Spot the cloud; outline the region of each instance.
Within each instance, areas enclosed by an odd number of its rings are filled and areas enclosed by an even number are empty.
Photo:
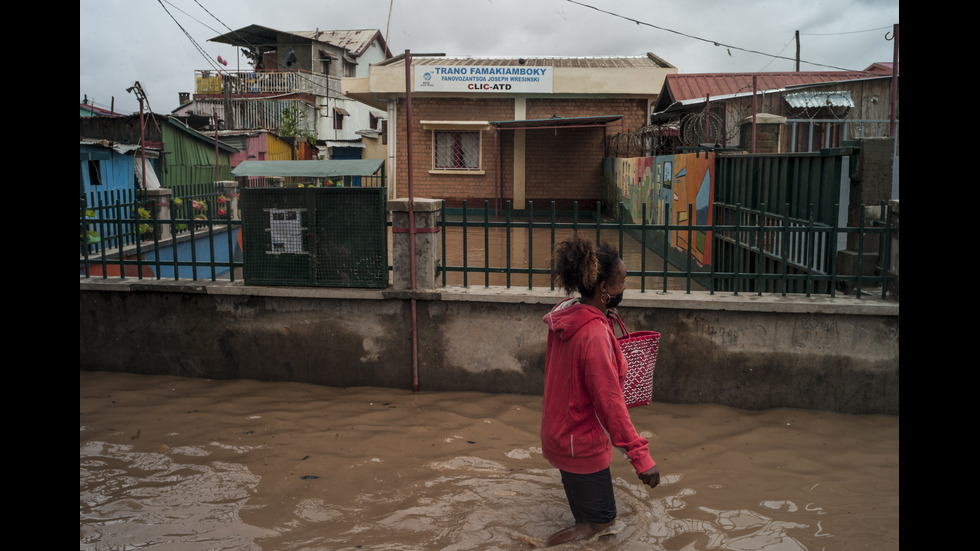
[[[216,36],[254,23],[283,31],[378,28],[386,38],[394,55],[405,51],[480,56],[633,56],[652,52],[685,72],[746,72],[795,70],[795,32],[800,31],[801,70],[863,69],[874,62],[892,60],[893,42],[884,39],[899,16],[898,0],[746,0],[738,2],[691,0],[680,2],[640,0],[365,0],[355,3],[337,0],[294,0],[286,3],[263,0],[165,0],[135,2],[130,0],[82,0],[80,7],[80,94],[107,108],[114,97],[118,111],[133,112],[140,109],[135,97],[124,90],[139,80],[156,112],[167,113],[177,107],[179,92],[193,92],[194,70],[217,69],[216,56],[229,60],[228,69],[249,69],[247,62],[232,46],[208,41]]]

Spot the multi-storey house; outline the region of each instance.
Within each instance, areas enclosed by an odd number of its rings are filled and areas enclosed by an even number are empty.
[[[281,31],[257,25],[250,25],[209,40],[239,47],[252,66],[246,71],[219,65],[220,70],[195,70],[195,92],[174,114],[210,117],[219,121],[219,128],[226,130],[266,129],[299,142],[308,142],[316,148],[311,159],[349,159],[370,158],[374,151],[385,151],[373,142],[382,140],[386,113],[344,96],[341,92],[340,79],[367,76],[370,65],[392,57],[379,30]]]

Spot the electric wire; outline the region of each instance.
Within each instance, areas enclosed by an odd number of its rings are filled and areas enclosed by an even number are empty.
[[[198,52],[199,52],[216,71],[220,71],[220,68],[216,64],[184,27],[177,20],[164,4],[164,0],[158,0],[158,2],[168,15],[180,29]]]
[[[774,55],[754,50],[739,47],[692,35],[675,30],[659,26],[643,21],[635,19],[587,4],[573,0],[565,0],[568,2],[635,23],[635,24],[645,26],[679,35],[688,38],[712,44],[719,47],[726,47],[726,48],[769,57],[793,61],[798,61],[805,64],[839,70],[849,71],[853,70],[835,66],[817,63],[784,56]]]
[[[221,33],[173,4],[168,0],[158,0],[163,8],[184,34],[195,48],[214,70],[220,74],[223,70],[204,50],[199,44],[162,3],[165,2],[192,19],[217,34]],[[250,50],[260,56],[260,48],[248,41],[201,4],[198,0],[193,0],[199,7],[212,18],[219,23],[240,41],[240,44],[244,45]],[[243,97],[238,99],[246,101],[266,101],[291,94],[283,94],[275,96],[265,96],[261,98]],[[295,76],[313,86],[319,86],[320,84],[299,71],[295,71]],[[276,59],[276,66],[281,69],[287,68]]]

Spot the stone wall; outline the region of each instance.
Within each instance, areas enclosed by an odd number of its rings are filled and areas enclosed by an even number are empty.
[[[80,369],[211,378],[291,381],[341,387],[373,386],[434,391],[472,391],[537,395],[542,392],[547,329],[541,318],[563,295],[552,291],[475,287],[413,291],[260,287],[234,282],[209,282],[91,279],[80,281]],[[899,304],[866,298],[720,296],[707,293],[665,293],[628,290],[620,310],[629,329],[661,331],[661,349],[654,378],[654,400],[673,403],[711,403],[746,409],[795,408],[852,413],[899,414]],[[417,335],[418,358],[413,357],[413,334]]]

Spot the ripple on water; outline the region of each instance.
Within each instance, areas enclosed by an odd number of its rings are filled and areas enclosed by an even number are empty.
[[[385,551],[456,551],[526,550],[572,522],[558,473],[542,458],[539,446],[540,397],[454,393],[428,394],[386,389],[336,389],[311,385],[200,380],[82,372],[80,435],[80,549],[178,548],[193,551],[216,548],[278,551],[371,549]],[[872,416],[841,416],[792,411],[748,412],[716,406],[654,404],[630,411],[636,425],[651,442],[651,450],[661,470],[661,486],[652,490],[640,484],[628,462],[615,453],[612,468],[618,510],[618,533],[563,547],[563,551],[647,549],[809,551],[839,547],[838,541],[856,549],[898,548],[898,420]]]

